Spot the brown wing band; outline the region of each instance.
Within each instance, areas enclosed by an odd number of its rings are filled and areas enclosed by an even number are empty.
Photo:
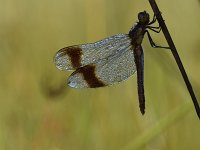
[[[66,47],[60,50],[60,52],[63,52],[60,54],[64,55],[68,55],[71,61],[72,67],[75,68],[79,68],[81,66],[81,62],[82,50],[81,48],[73,46],[69,46],[71,47]]]
[[[74,74],[76,73],[80,73],[82,74],[84,79],[87,83],[90,88],[94,88],[106,86],[106,84],[102,81],[96,77],[95,70],[95,65],[86,65],[86,66],[79,68],[74,72]]]

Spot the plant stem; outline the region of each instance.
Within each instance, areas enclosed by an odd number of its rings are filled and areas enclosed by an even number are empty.
[[[186,85],[191,97],[196,110],[196,112],[200,120],[200,108],[194,92],[191,84],[189,80],[185,70],[183,66],[182,62],[179,56],[178,51],[177,51],[173,41],[170,35],[166,25],[161,14],[157,5],[155,1],[156,0],[149,0],[149,2],[154,12],[154,14],[155,14],[159,24],[160,25],[164,35],[170,48],[173,55],[175,59],[181,73]]]

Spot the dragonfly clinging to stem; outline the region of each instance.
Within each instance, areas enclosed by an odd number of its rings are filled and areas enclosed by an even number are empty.
[[[142,12],[138,13],[138,21],[131,29],[128,34],[118,34],[93,43],[84,44],[71,46],[60,49],[55,55],[54,60],[56,67],[61,70],[75,70],[68,79],[68,86],[75,88],[94,88],[108,86],[118,83],[126,79],[132,75],[137,71],[137,81],[138,89],[139,105],[141,113],[144,114],[145,112],[145,106],[144,83],[144,59],[143,50],[141,45],[145,34],[147,34],[149,40],[152,47],[157,48],[161,48],[170,49],[167,47],[159,46],[154,43],[150,35],[149,30],[159,33],[161,30],[160,26],[156,27],[151,25],[157,21],[155,14],[151,22],[149,15],[146,11]]]

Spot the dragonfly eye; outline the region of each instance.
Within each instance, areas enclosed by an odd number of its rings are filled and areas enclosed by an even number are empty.
[[[148,22],[149,24],[149,14],[145,11],[143,12],[138,13],[138,18],[139,22],[147,24]]]

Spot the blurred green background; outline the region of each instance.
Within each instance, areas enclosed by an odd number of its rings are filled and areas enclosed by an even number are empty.
[[[145,79],[146,113],[143,117],[139,110],[138,103],[136,75],[117,85],[110,87],[95,89],[86,89],[82,90],[72,89],[66,86],[66,80],[71,72],[63,72],[56,69],[53,62],[54,55],[60,48],[71,45],[96,41],[118,33],[127,33],[137,18],[137,13],[146,9],[153,16],[148,0],[42,0],[0,0],[0,150],[131,150],[136,149],[153,150],[157,149],[162,150],[195,150],[199,149],[200,122],[196,114],[190,97],[177,66],[170,51],[161,49],[152,49],[146,36],[143,43],[145,55]],[[196,0],[176,0],[158,1],[160,9],[181,57],[198,99],[200,99],[200,63],[199,59],[200,51],[200,2]],[[167,45],[162,34],[151,34],[158,45]]]

